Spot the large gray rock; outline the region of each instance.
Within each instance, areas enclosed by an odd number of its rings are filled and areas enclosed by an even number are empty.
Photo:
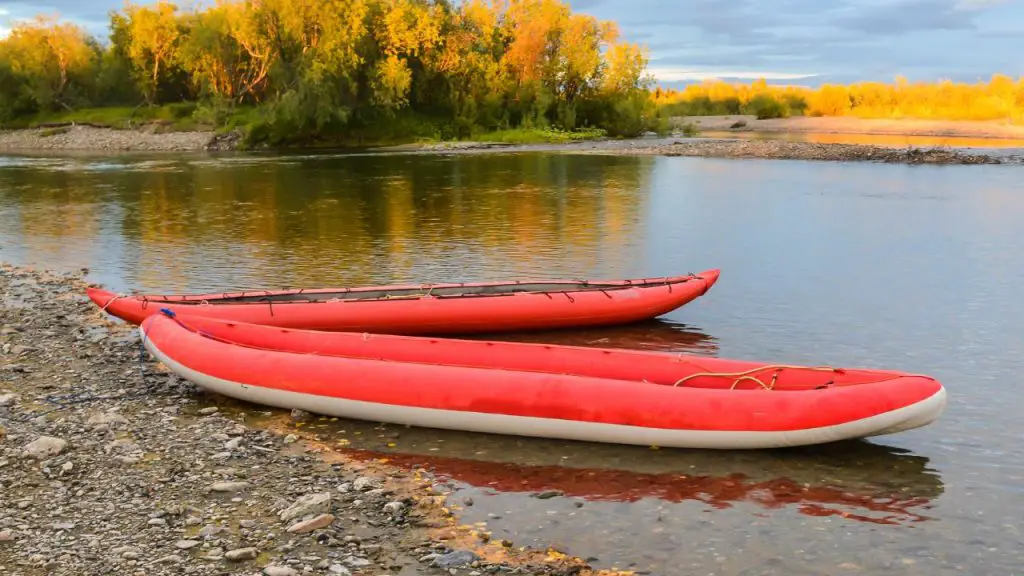
[[[316,493],[303,496],[279,514],[282,521],[288,521],[312,515],[327,514],[330,510],[330,505],[331,497],[329,492]]]
[[[44,459],[53,457],[62,453],[67,446],[67,442],[61,439],[47,436],[41,436],[24,447],[22,455],[29,458]]]

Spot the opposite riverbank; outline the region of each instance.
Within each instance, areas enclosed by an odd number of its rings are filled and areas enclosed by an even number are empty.
[[[921,136],[990,139],[1024,139],[1024,126],[998,121],[955,121],[900,119],[871,119],[851,117],[797,116],[782,118],[758,119],[752,115],[728,115],[724,116],[682,116],[671,119],[674,127],[691,125],[702,131],[725,132],[801,133],[830,134]]]
[[[423,470],[398,469],[384,462],[355,459],[318,441],[314,429],[318,416],[237,403],[204,392],[142,356],[137,331],[106,316],[83,295],[87,284],[81,276],[46,273],[0,264],[0,573],[17,576],[126,574],[165,575],[261,574],[266,576],[419,574],[464,576],[501,573],[564,575],[613,574],[557,552],[515,548],[509,541],[491,541],[485,528],[458,525],[445,491],[432,483]]]
[[[558,143],[446,142],[422,143],[370,148],[372,152],[391,153],[461,154],[474,153],[542,151],[609,154],[838,161],[862,161],[915,164],[985,164],[1024,163],[1024,154],[1016,150],[972,149],[945,147],[885,146],[865,144],[797,141],[778,139],[748,139],[725,136],[713,138],[690,137],[679,134],[668,138],[598,139]],[[77,151],[105,153],[146,152],[211,152],[236,150],[241,139],[239,132],[161,132],[154,129],[119,130],[85,125],[0,131],[0,153],[55,153]],[[737,117],[700,117],[702,130],[734,132],[816,133],[812,128],[828,133],[869,135],[873,134],[936,135],[971,137],[995,141],[1018,133],[1024,139],[1024,128],[975,122],[875,121],[844,118],[794,118],[758,121]],[[740,128],[729,128],[725,123],[748,122]]]

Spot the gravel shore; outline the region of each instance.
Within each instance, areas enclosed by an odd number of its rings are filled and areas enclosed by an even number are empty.
[[[538,151],[618,155],[679,156],[748,159],[780,159],[834,161],[863,161],[885,163],[924,164],[1013,164],[1024,163],[1024,156],[1000,151],[979,151],[950,148],[891,147],[855,144],[820,143],[765,139],[757,140],[674,137],[676,138],[648,138],[624,140],[602,140],[556,144],[532,144],[510,145],[481,142],[443,143],[382,148],[381,152],[437,154],[468,154],[497,152],[516,152]]]
[[[208,131],[180,132],[157,132],[154,126],[137,130],[119,130],[83,125],[74,125],[48,128],[0,131],[0,151],[107,151],[114,152],[135,151],[158,152],[180,152],[234,149],[238,135],[221,135]]]
[[[458,525],[444,494],[419,470],[407,470],[354,460],[317,442],[316,436],[251,424],[274,413],[294,429],[318,416],[248,405],[230,411],[217,406],[223,401],[174,376],[143,355],[136,329],[110,319],[82,295],[87,283],[78,275],[54,274],[0,265],[0,573],[13,575],[183,575],[246,574],[271,576],[310,575],[474,575],[501,573],[565,575],[612,574],[556,552],[519,549],[506,541],[490,541],[486,531]]]
[[[765,139],[761,140],[718,138],[689,138],[680,136],[667,138],[612,139],[552,144],[512,144],[481,142],[445,142],[426,144],[412,144],[375,148],[374,152],[424,154],[472,154],[502,152],[562,152],[631,155],[683,156],[729,158],[817,160],[826,161],[860,161],[913,164],[1024,164],[1024,155],[1017,151],[978,150],[936,147],[893,147],[856,144],[821,143]],[[121,152],[172,152],[227,151],[236,149],[241,137],[237,132],[220,135],[213,132],[178,132],[156,133],[152,129],[134,130],[117,130],[80,125],[64,127],[0,132],[0,152],[49,152],[72,151]]]
[[[898,148],[851,144],[797,142],[778,140],[690,140],[681,139],[671,143],[646,147],[637,147],[619,150],[618,154],[764,159],[791,159],[825,161],[864,161],[886,163],[925,164],[999,164],[1024,162],[1021,156],[1003,155],[946,148]]]

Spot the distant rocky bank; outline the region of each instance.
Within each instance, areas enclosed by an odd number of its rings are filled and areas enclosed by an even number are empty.
[[[398,147],[381,150],[398,152],[432,154],[472,154],[477,153],[542,151],[616,155],[678,156],[747,159],[778,159],[832,161],[864,161],[884,163],[921,164],[989,164],[1024,163],[1024,155],[989,151],[937,147],[892,147],[856,144],[818,143],[767,139],[761,140],[721,138],[690,138],[681,136],[673,138],[648,138],[624,140],[606,140],[556,144],[497,145],[490,143],[477,143],[465,142],[452,145],[445,143],[421,145],[417,147]]]
[[[372,149],[376,152],[400,154],[466,154],[524,152],[562,152],[625,155],[642,155],[837,161],[863,161],[914,164],[989,164],[1024,163],[1024,154],[1007,151],[945,147],[903,147],[842,143],[829,143],[767,139],[680,137],[664,138],[606,139],[566,143],[510,144],[487,142],[446,142],[392,146]],[[192,152],[237,150],[242,135],[236,131],[223,134],[210,131],[184,132],[158,132],[153,127],[137,130],[121,130],[83,125],[0,131],[0,152],[58,152],[62,151],[127,152]]]
[[[0,151],[98,151],[121,152],[131,151],[146,152],[183,152],[229,150],[235,149],[241,135],[235,132],[223,134],[211,131],[161,132],[152,127],[135,130],[121,130],[87,125],[75,124],[63,126],[0,131]]]

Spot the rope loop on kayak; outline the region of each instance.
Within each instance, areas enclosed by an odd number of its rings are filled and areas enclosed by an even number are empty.
[[[107,308],[115,302],[116,300],[129,297],[131,295],[124,293],[119,293],[111,297],[109,301],[101,308],[101,311],[106,312]]]
[[[688,375],[676,381],[672,387],[676,387],[689,380],[700,377],[714,377],[733,378],[734,380],[729,390],[734,390],[740,382],[749,380],[757,383],[765,390],[773,390],[780,372],[785,369],[831,372],[841,374],[845,371],[841,369],[824,366],[817,367],[792,365],[767,365],[740,372],[700,372]],[[752,374],[767,370],[775,370],[770,382],[767,384]]]

